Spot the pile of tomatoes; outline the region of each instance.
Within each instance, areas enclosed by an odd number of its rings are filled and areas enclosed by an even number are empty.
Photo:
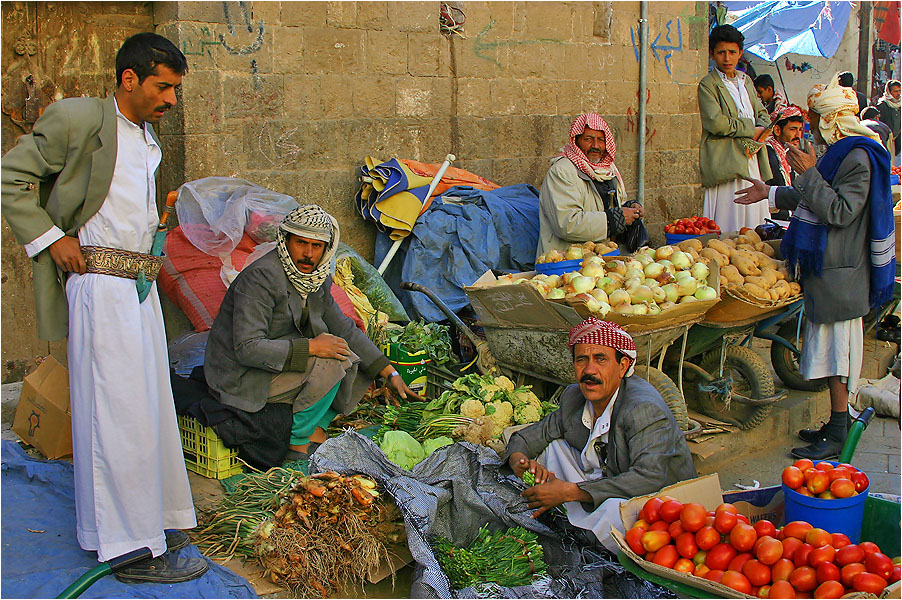
[[[824,499],[839,499],[851,497],[867,490],[869,483],[868,476],[850,464],[842,463],[835,466],[828,462],[822,461],[815,465],[810,459],[801,459],[784,469],[782,473],[782,481],[788,488],[802,495]]]
[[[881,552],[878,546],[868,541],[853,545],[845,534],[831,533],[802,521],[791,522],[778,530],[769,520],[759,520],[754,525],[731,504],[723,503],[713,512],[696,503],[684,504],[667,495],[649,499],[640,511],[637,522],[627,532],[625,538],[630,548],[646,560],[661,566],[723,584],[739,592],[761,598],[838,598],[852,591],[879,593],[888,585],[900,579],[900,566]]]
[[[720,234],[721,232],[720,227],[711,219],[704,217],[692,216],[694,217],[679,219],[675,220],[665,226],[665,233],[685,235],[702,235],[711,233]]]

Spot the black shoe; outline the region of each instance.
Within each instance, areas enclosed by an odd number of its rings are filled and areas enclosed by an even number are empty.
[[[166,584],[183,582],[195,579],[203,575],[208,570],[208,565],[204,558],[176,556],[169,551],[160,556],[142,561],[123,568],[115,573],[116,578],[125,583],[162,583]]]
[[[800,430],[798,433],[798,437],[803,441],[810,444],[814,444],[827,437],[827,431],[828,423],[823,423],[819,429],[810,429]],[[847,412],[846,427],[846,431],[851,430],[851,416]]]
[[[166,530],[165,533],[167,547],[167,551],[173,552],[182,549],[190,544],[190,538],[188,534],[180,530]]]
[[[791,450],[791,454],[795,457],[815,461],[838,457],[842,450],[844,445],[844,441],[836,440],[829,438],[823,438],[807,446],[795,448]]]

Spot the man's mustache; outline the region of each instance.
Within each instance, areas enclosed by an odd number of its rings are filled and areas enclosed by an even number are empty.
[[[592,152],[603,153],[603,150],[598,148],[591,148],[587,151],[591,153]]]
[[[600,379],[590,374],[584,374],[580,379],[580,383],[585,383],[600,384],[604,383]]]
[[[299,259],[296,264],[308,266],[313,266],[314,264],[312,260],[304,259]]]

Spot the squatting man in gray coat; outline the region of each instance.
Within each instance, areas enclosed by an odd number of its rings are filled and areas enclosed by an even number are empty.
[[[280,226],[277,247],[244,269],[230,286],[210,333],[205,355],[205,376],[212,393],[224,404],[251,413],[259,411],[268,403],[291,403],[293,412],[288,459],[306,459],[327,438],[326,429],[338,413],[351,413],[376,375],[381,375],[402,398],[418,399],[380,350],[342,312],[331,296],[331,262],[339,241],[338,221],[318,206],[309,203],[288,214]]]
[[[620,503],[631,497],[655,492],[668,485],[697,476],[684,436],[660,394],[645,380],[632,374],[636,356],[636,346],[630,335],[614,323],[589,318],[571,330],[569,336],[577,384],[570,385],[562,394],[559,408],[537,423],[513,434],[508,444],[505,459],[518,477],[528,470],[534,474],[536,484],[521,493],[536,516],[565,503],[570,524],[593,532],[599,542],[612,551],[617,551],[609,532],[612,526],[623,532],[619,511]]]

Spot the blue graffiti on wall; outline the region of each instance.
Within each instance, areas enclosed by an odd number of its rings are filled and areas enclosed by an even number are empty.
[[[658,43],[664,33],[660,31],[649,46],[656,60],[661,61],[661,55],[663,55],[664,64],[669,74],[672,74],[670,62],[674,52],[682,52],[683,46],[681,30],[681,23],[679,17],[676,20],[676,30],[675,34],[678,41],[675,44],[671,37],[674,33],[672,29],[673,23],[672,19],[667,22],[665,26],[667,31],[664,40],[667,43]],[[638,34],[638,26],[635,28],[630,28],[632,43],[637,63],[639,59],[639,54],[637,42]]]

